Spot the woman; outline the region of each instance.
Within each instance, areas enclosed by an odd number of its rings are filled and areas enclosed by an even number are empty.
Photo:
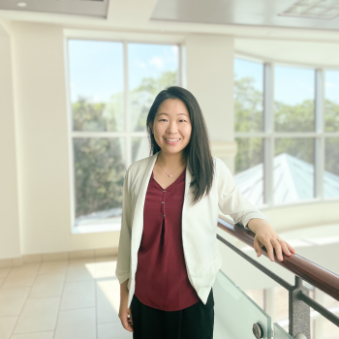
[[[274,247],[278,260],[283,261],[283,252],[288,256],[295,252],[291,246],[278,237],[264,215],[243,197],[226,165],[219,159],[211,156],[207,131],[202,113],[196,98],[187,90],[175,85],[160,92],[151,107],[147,119],[147,126],[151,147],[151,156],[136,162],[130,166],[126,173],[123,191],[123,212],[116,272],[120,285],[120,302],[119,317],[124,328],[133,333],[133,338],[142,339],[213,339],[214,313],[214,303],[212,286],[223,261],[218,252],[216,233],[219,211],[232,217],[235,222],[240,222],[255,233],[254,247],[259,257],[262,253],[262,246],[266,247],[270,259],[274,261]]]

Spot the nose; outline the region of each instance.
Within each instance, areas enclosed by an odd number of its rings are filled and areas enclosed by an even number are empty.
[[[170,134],[176,134],[178,130],[177,126],[177,122],[174,120],[175,121],[171,121],[168,126],[167,132]]]

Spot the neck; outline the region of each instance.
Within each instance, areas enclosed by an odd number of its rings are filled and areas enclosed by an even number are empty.
[[[163,168],[167,168],[169,171],[173,171],[177,169],[186,165],[186,160],[183,151],[173,154],[163,153],[165,152],[160,151],[157,161]]]

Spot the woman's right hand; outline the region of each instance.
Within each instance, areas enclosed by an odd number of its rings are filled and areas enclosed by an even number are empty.
[[[128,282],[128,280],[126,281],[120,285],[120,300],[119,315],[118,315],[122,324],[125,329],[131,332],[133,332],[133,321],[131,312],[130,308],[127,308],[128,300],[128,294],[129,294],[127,286]]]

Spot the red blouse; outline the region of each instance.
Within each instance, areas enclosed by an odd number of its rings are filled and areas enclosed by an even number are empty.
[[[182,209],[184,198],[186,168],[180,175],[171,185],[164,189],[155,181],[153,171],[150,179],[147,190],[144,208],[144,223],[142,239],[138,253],[138,263],[136,275],[136,281],[135,294],[140,301],[146,305],[154,308],[166,311],[174,311],[181,310],[190,306],[199,301],[199,297],[188,279],[185,263],[182,242],[181,224],[182,216]]]

